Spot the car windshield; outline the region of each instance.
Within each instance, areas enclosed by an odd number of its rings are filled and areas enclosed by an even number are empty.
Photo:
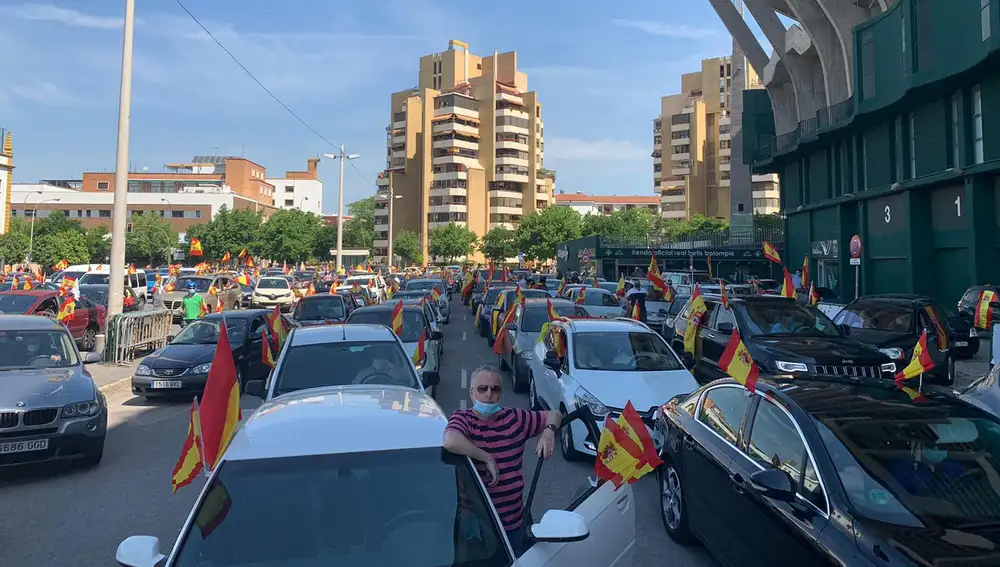
[[[285,290],[289,289],[289,282],[283,277],[270,277],[261,279],[257,286],[258,289],[278,289]]]
[[[521,331],[528,333],[536,333],[540,332],[544,323],[548,321],[547,307],[534,307],[525,309],[521,317]],[[559,316],[570,317],[583,317],[587,316],[586,312],[582,309],[574,305],[559,304],[553,306],[556,312]]]
[[[521,293],[524,298],[529,299],[546,298],[550,297],[549,293],[543,290],[529,289],[522,289]],[[516,296],[514,292],[509,292],[506,301],[509,306]]]
[[[217,344],[219,337],[219,329],[222,318],[204,319],[197,320],[186,326],[178,333],[170,344],[174,345],[195,344]],[[230,344],[242,344],[245,338],[246,326],[246,321],[241,319],[227,319],[226,324]]]
[[[618,371],[667,371],[684,369],[678,359],[659,336],[650,332],[578,332],[573,334],[574,344],[573,350],[576,368],[587,370]]]
[[[345,280],[342,285],[350,286],[354,286],[356,284],[363,287],[368,286],[374,285],[374,279],[370,277],[366,276],[360,277],[350,277]]]
[[[106,305],[108,291],[108,287],[104,286],[80,286],[80,297],[89,300],[93,303],[99,305]]]
[[[852,328],[876,330],[903,333],[910,333],[914,327],[913,310],[908,307],[881,303],[856,303],[845,307],[836,315],[836,323],[847,325]]]
[[[316,272],[308,271],[297,271],[292,274],[298,279],[303,280],[310,280],[314,278]]]
[[[0,314],[25,314],[30,307],[35,303],[38,297],[32,295],[11,293],[5,293],[0,296]]]
[[[806,336],[836,337],[841,336],[835,325],[826,315],[814,308],[793,303],[789,301],[771,301],[767,302],[749,302],[745,304],[746,317],[744,322],[749,328],[739,330],[748,335],[785,335],[792,334]]]
[[[676,315],[680,314],[684,306],[687,302],[689,298],[688,296],[677,296],[671,303],[668,311],[669,315]]]
[[[417,290],[426,290],[437,289],[439,293],[443,293],[442,282],[429,280],[415,280],[407,283],[405,289],[406,291]]]
[[[174,283],[174,289],[178,291],[186,291],[191,282],[194,282],[196,291],[201,292],[208,292],[209,288],[211,284],[211,280],[207,278],[195,277],[178,277]]]
[[[397,299],[414,298],[419,299],[425,297],[429,295],[429,290],[415,290],[417,291],[404,290],[393,293],[393,299]]]
[[[881,414],[840,416],[838,411],[816,417],[817,428],[852,507],[860,514],[879,522],[917,528],[926,528],[932,524],[937,529],[976,533],[975,528],[996,525],[1000,520],[1000,490],[995,481],[1000,473],[1000,425],[978,410],[955,405],[931,407],[923,411],[904,400],[890,416]]]
[[[58,330],[24,331],[14,330],[0,331],[0,371],[29,368],[65,368],[79,365],[79,360],[75,346],[65,329]]]
[[[275,379],[275,395],[311,388],[357,384],[395,385],[419,389],[419,384],[406,354],[394,340],[374,342],[338,342],[292,345],[282,354]],[[336,369],[336,372],[317,372],[316,369]]]
[[[421,333],[425,331],[426,323],[425,314],[415,308],[404,309],[403,316],[403,328],[400,340],[405,343],[415,343],[419,341]],[[356,324],[372,324],[383,325],[391,328],[391,322],[392,310],[382,308],[357,311],[350,316],[347,323]],[[429,340],[430,336],[425,338]]]
[[[299,301],[293,313],[293,318],[299,320],[340,319],[346,316],[344,301],[342,297],[334,295],[324,295],[322,296],[313,296]]]
[[[485,294],[483,301],[488,306],[496,304],[497,299],[501,292],[508,288],[514,286],[501,287],[497,287],[491,286],[489,290]]]
[[[546,289],[552,291],[557,290],[562,284],[561,280],[553,279],[547,279],[545,283]]]
[[[478,478],[468,459],[435,447],[425,448],[224,461],[198,505],[190,530],[184,535],[174,564],[179,567],[255,565],[308,567],[431,566],[470,567],[504,566],[511,563],[505,543]],[[431,409],[407,403],[408,392],[394,392],[372,397],[371,405],[413,414]]]
[[[587,288],[585,292],[581,289],[581,293],[584,293],[584,299],[583,304],[590,306],[600,306],[605,305],[605,298],[608,294],[601,293],[598,288]],[[579,292],[574,296],[577,300],[579,297]],[[617,299],[612,298],[616,302],[617,304]]]
[[[80,277],[78,281],[81,285],[91,284],[102,285],[108,285],[110,280],[110,274],[94,273],[87,273]]]
[[[78,282],[82,276],[85,275],[85,272],[71,272],[65,271],[60,274],[60,276],[57,280],[53,277],[54,281],[61,281],[63,279],[72,279]]]

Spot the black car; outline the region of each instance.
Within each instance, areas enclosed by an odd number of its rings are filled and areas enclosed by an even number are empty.
[[[754,296],[729,299],[729,309],[722,305],[720,295],[702,295],[707,308],[695,342],[695,355],[683,354],[697,379],[703,383],[728,376],[718,365],[734,331],[738,332],[750,355],[764,377],[785,377],[808,373],[893,379],[897,366],[886,354],[873,347],[843,335],[837,325],[816,308],[798,303],[794,299],[770,296]],[[690,299],[676,320],[672,344],[676,352],[684,353],[683,338],[688,324]]]
[[[333,279],[328,280],[324,278],[319,280],[315,283],[315,290],[317,294],[330,293],[334,283]]]
[[[248,309],[251,307],[251,303],[253,292],[256,287],[256,280],[252,279],[249,279],[247,286],[233,280],[239,286],[241,295],[240,300],[240,307],[244,309]]]
[[[674,336],[674,326],[676,318],[680,314],[690,297],[689,295],[675,295],[673,301],[669,302],[666,307],[659,309],[657,314],[662,320],[661,325],[659,329],[661,337],[669,341]]]
[[[351,297],[338,294],[323,294],[304,297],[297,302],[290,318],[302,326],[308,326],[339,323],[346,321],[349,315],[358,307],[356,303]]]
[[[818,296],[820,302],[825,303],[840,304],[841,300],[835,291],[830,288],[817,286],[815,290]],[[795,291],[796,296],[796,300],[802,303],[808,303],[810,288],[805,287],[801,287]]]
[[[970,350],[974,343],[977,353],[981,339],[992,337],[992,329],[979,329],[975,328],[976,311],[981,293],[986,290],[993,291],[1000,300],[1000,286],[988,285],[976,285],[968,288],[960,299],[957,305],[957,315],[963,318],[969,325],[971,329],[970,336]],[[990,320],[994,322],[1000,322],[1000,303],[994,302],[990,306],[991,315]]]
[[[476,303],[475,311],[477,316],[474,325],[481,336],[488,338],[492,324],[492,308],[496,303],[498,297],[501,292],[507,290],[513,290],[516,286],[516,282],[493,282],[485,292],[481,295]]]
[[[246,381],[266,378],[270,369],[262,361],[262,334],[266,326],[265,317],[271,310],[255,309],[209,314],[189,324],[164,347],[145,357],[137,368],[132,380],[132,393],[149,398],[158,397],[188,396],[203,392],[219,338],[220,325],[224,318],[233,354],[239,382],[242,388]]]
[[[108,304],[109,284],[78,284],[79,296],[88,300],[92,303],[107,308]],[[134,293],[129,286],[123,286],[123,300],[127,300],[131,296],[132,302],[123,301],[123,312],[126,313],[137,312],[140,308],[135,299]],[[129,305],[124,305],[124,303],[129,303]]]
[[[492,312],[498,312],[498,325],[502,323],[508,309],[514,304],[517,291],[516,289],[505,289],[497,295],[497,300],[492,304],[489,317],[491,323],[485,327],[487,343],[492,347],[496,339],[492,327]],[[525,299],[544,299],[550,297],[549,293],[545,290],[524,289],[520,292]],[[501,294],[504,296],[503,310],[501,311],[498,301]]]
[[[996,565],[1000,536],[1000,488],[995,481],[1000,464],[1000,419],[932,385],[908,394],[890,381],[811,376],[778,383],[759,382],[753,395],[732,379],[720,380],[672,400],[656,411],[654,427],[664,440],[658,472],[662,521],[671,539],[682,544],[701,542],[725,564],[748,567],[849,565],[863,567],[954,565]]]
[[[865,295],[848,304],[833,319],[843,334],[878,349],[892,359],[900,370],[909,363],[914,348],[922,333],[926,330],[928,339],[928,350],[935,366],[927,375],[934,383],[949,385],[954,382],[954,359],[950,351],[951,345],[968,347],[968,328],[964,342],[951,328],[963,323],[955,317],[950,320],[945,309],[931,298],[925,296],[905,294]]]

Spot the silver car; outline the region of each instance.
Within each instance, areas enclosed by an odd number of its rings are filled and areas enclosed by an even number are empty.
[[[515,315],[514,323],[507,328],[508,339],[507,344],[507,353],[499,355],[499,368],[512,371],[513,392],[522,393],[528,392],[530,361],[544,324],[549,318],[547,307],[550,301],[558,317],[588,317],[589,315],[585,307],[563,299],[533,299],[526,299],[523,308],[518,305]]]
[[[437,300],[439,309],[444,318],[443,324],[450,324],[450,297],[451,293],[448,289],[447,283],[438,278],[433,279],[416,279],[408,281],[405,287],[405,291],[424,290],[432,290],[436,289],[439,295]]]
[[[97,465],[102,460],[108,420],[108,410],[106,400],[84,367],[86,363],[101,361],[99,353],[80,354],[66,326],[46,317],[13,315],[2,315],[0,319],[0,371],[3,387],[0,391],[0,467],[30,463],[73,460],[89,466]]]

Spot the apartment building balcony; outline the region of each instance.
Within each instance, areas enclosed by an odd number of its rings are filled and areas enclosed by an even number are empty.
[[[676,176],[690,175],[691,171],[691,163],[690,159],[685,161],[677,161],[672,164],[671,175]]]
[[[458,171],[435,171],[432,175],[434,181],[464,180],[468,180],[468,173],[465,169]]]
[[[429,192],[430,197],[466,197],[468,193],[468,189],[465,187],[454,186],[444,187],[437,187],[432,185]]]
[[[507,117],[518,118],[528,120],[529,116],[528,112],[522,108],[508,106],[503,107],[498,107],[496,111],[496,117]]]
[[[729,178],[720,178],[719,181],[719,186],[724,187],[730,187],[731,179]]]
[[[390,139],[392,145],[406,144],[406,135],[404,130],[401,134],[393,134]]]
[[[752,175],[752,182],[757,183],[772,183],[777,184],[779,181],[779,175],[772,173],[768,174],[756,174]]]
[[[406,114],[405,110],[403,111],[393,113],[392,118],[392,130],[401,130],[405,129],[406,123]]]
[[[389,240],[387,239],[379,239],[377,238],[373,240],[373,246],[376,248],[387,248],[389,244]]]
[[[523,210],[522,207],[500,206],[493,206],[489,207],[489,214],[521,215]]]
[[[432,161],[433,165],[460,164],[466,166],[478,166],[478,152],[467,148],[451,147],[450,148],[436,149],[432,150]]]
[[[661,213],[662,218],[666,219],[677,220],[684,220],[687,218],[687,214],[686,210],[675,210],[671,209],[669,210],[663,210]]]
[[[521,200],[524,194],[522,191],[516,191],[505,189],[496,189],[490,188],[488,191],[489,198],[493,199],[497,198]]]
[[[498,100],[508,103],[516,105],[523,106],[524,104],[523,98],[519,95],[506,92],[502,91],[498,91],[497,96]]]
[[[389,183],[389,176],[383,173],[378,176],[376,181],[376,185],[381,188],[382,187],[388,187]]]
[[[451,115],[456,115],[461,118],[471,118],[478,121],[479,117],[479,112],[477,108],[470,108],[466,106],[459,106],[450,106],[436,107],[434,110],[434,118]]]
[[[405,157],[397,158],[390,157],[387,160],[387,170],[394,171],[404,171],[406,167],[406,161]]]
[[[518,134],[526,136],[530,135],[530,122],[525,118],[520,118],[508,116],[497,116],[495,130],[499,134]]]
[[[529,171],[527,167],[511,165],[497,165],[495,169],[495,179],[498,181],[506,182],[529,183]]]
[[[478,135],[474,136],[454,132],[450,133],[435,134],[432,138],[432,149],[461,148],[474,151],[478,151],[479,145],[479,140]]]
[[[722,156],[730,156],[731,158],[731,148],[720,147],[719,150],[719,155]]]
[[[548,208],[550,205],[550,201],[547,199],[536,199],[535,206],[536,210],[542,210]]]
[[[682,204],[686,202],[686,193],[685,189],[682,188],[678,189],[672,189],[661,192],[661,204],[675,204],[680,203]]]
[[[678,124],[671,124],[671,133],[677,132],[690,131],[690,123],[688,122]]]
[[[468,209],[466,204],[449,203],[449,204],[430,205],[428,208],[428,212],[433,213],[466,213]]]
[[[690,163],[691,155],[688,151],[683,153],[671,153],[671,161],[676,164],[677,162],[686,161]]]
[[[374,231],[378,232],[379,231],[388,231],[389,229],[388,220],[380,221],[376,220],[374,226]]]
[[[682,137],[676,138],[671,138],[671,146],[688,145],[690,144],[690,139],[689,134]]]
[[[658,156],[654,157],[653,158],[653,164],[656,165],[661,165],[662,163],[662,157]]]
[[[509,153],[502,153],[498,150],[495,159],[495,164],[499,166],[515,166],[523,168],[529,168],[529,161],[527,152],[516,152],[519,155],[512,155]],[[513,150],[506,150],[506,152],[514,152]]]
[[[731,162],[720,162],[718,166],[719,171],[727,172],[731,171]]]
[[[502,135],[498,134],[496,137],[496,148],[526,152],[529,151],[529,138],[525,135],[512,135],[508,134]]]
[[[427,226],[429,230],[431,230],[447,226],[452,222],[459,226],[467,226],[467,221],[429,221]]]

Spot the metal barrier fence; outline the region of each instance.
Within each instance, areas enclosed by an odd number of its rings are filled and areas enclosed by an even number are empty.
[[[106,344],[103,358],[105,362],[120,364],[128,362],[134,359],[137,353],[149,351],[165,346],[172,327],[172,316],[169,310],[163,309],[156,309],[116,315],[107,322]]]

